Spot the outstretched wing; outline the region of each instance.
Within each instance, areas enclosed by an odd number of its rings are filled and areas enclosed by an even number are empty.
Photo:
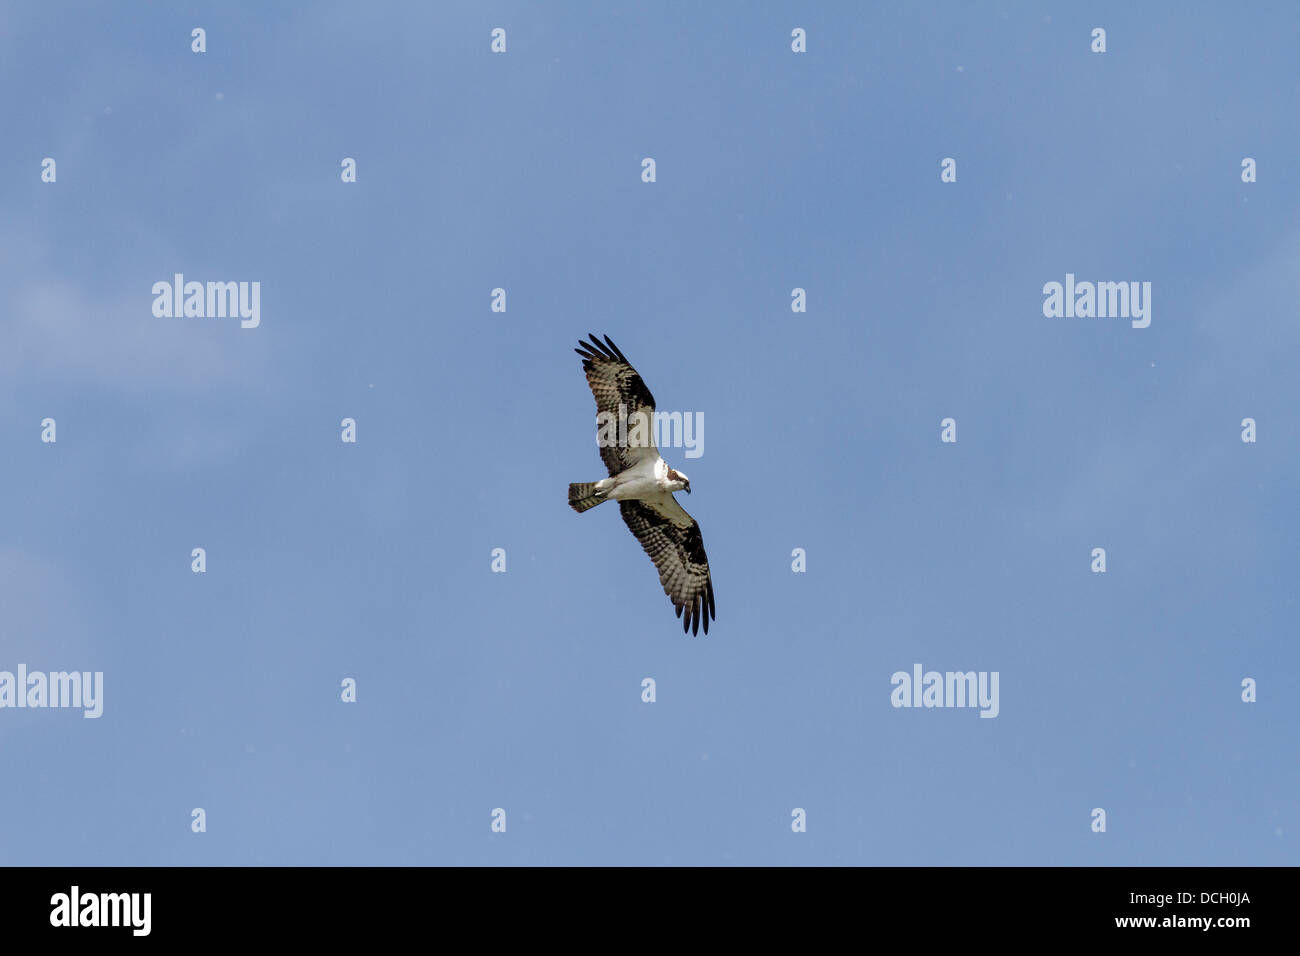
[[[636,371],[607,335],[603,343],[592,333],[589,342],[580,341],[580,347],[574,350],[583,358],[582,366],[598,408],[598,440],[601,458],[612,478],[647,458],[654,460],[659,457],[653,434],[654,398]],[[626,424],[620,427],[620,405]]]
[[[657,567],[661,583],[683,621],[684,630],[697,635],[701,621],[707,635],[711,618],[715,619],[715,602],[708,561],[698,523],[678,504],[671,494],[664,493],[653,498],[641,500],[623,500],[619,502],[623,519]]]

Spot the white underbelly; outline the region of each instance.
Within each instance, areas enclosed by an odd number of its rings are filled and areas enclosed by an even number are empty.
[[[660,490],[657,484],[652,478],[638,476],[618,483],[609,495],[610,499],[621,500],[641,499],[657,495]]]
[[[613,489],[608,493],[608,497],[615,500],[627,500],[648,498],[660,494],[662,490],[659,485],[656,475],[655,463],[651,462],[617,476]]]

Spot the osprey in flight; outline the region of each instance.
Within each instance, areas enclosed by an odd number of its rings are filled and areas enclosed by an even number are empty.
[[[674,491],[691,491],[689,478],[666,464],[654,443],[654,398],[630,363],[608,336],[602,344],[592,333],[590,343],[582,341],[576,351],[583,359],[582,366],[598,408],[598,443],[609,477],[596,482],[569,484],[569,505],[579,514],[607,500],[618,500],[623,519],[658,569],[660,580],[687,632],[698,633],[701,622],[707,635],[710,617],[715,619],[714,593],[699,525],[676,501]]]

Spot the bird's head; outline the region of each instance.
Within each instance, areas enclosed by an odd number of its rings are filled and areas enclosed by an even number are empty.
[[[669,490],[673,492],[683,490],[690,495],[691,491],[690,482],[688,476],[673,469],[669,468],[667,476],[669,484]]]

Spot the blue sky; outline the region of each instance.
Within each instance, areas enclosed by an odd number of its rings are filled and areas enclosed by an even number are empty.
[[[1299,860],[1295,503],[1300,210],[1296,7],[1270,3],[1248,17],[1207,4],[507,4],[49,5],[0,10],[3,147],[0,157],[0,430],[5,448],[0,546],[0,669],[103,671],[105,713],[0,708],[2,864],[1294,864]],[[709,637],[683,637],[650,563],[610,507],[577,516],[565,506],[566,483],[600,478],[592,400],[571,347],[590,330],[611,335],[666,409],[703,414],[704,455],[665,455],[689,473],[718,596]],[[199,281],[260,281],[261,323],[153,316],[151,286],[179,272]],[[1152,323],[1044,317],[1042,288],[1065,278],[1152,282]],[[892,673],[924,668],[1000,673],[1000,713],[891,707]],[[342,157],[357,159],[358,182],[340,182]],[[958,182],[940,183],[942,158],[956,158]],[[489,52],[492,28],[507,30],[507,53]],[[807,30],[808,53],[790,52],[792,28]],[[1258,182],[1241,182],[1242,157],[1258,161]],[[207,53],[190,52],[192,28],[207,30]],[[357,420],[357,443],[340,442],[342,418]],[[207,572],[190,572],[192,548],[206,548]],[[491,573],[492,549],[507,549],[507,573]],[[1094,547],[1107,549],[1107,573],[1090,572]],[[339,701],[344,677],[357,680],[357,703]],[[807,289],[807,312],[790,311],[792,288]],[[57,183],[40,182],[43,158],[57,160]],[[489,832],[495,807],[507,810],[507,833]],[[1089,51],[1096,26],[1107,29],[1107,53]],[[957,420],[957,443],[939,441],[945,417]]]

